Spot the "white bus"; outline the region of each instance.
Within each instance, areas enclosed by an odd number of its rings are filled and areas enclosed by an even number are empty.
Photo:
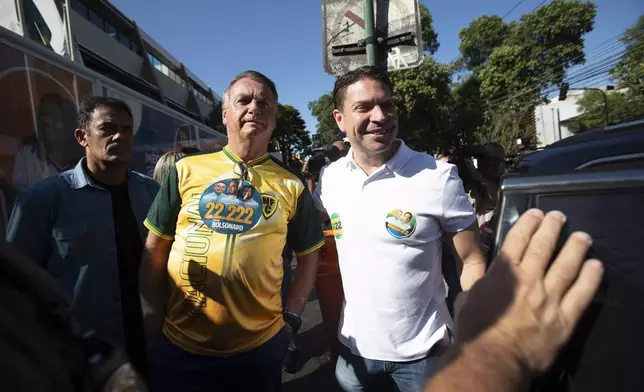
[[[22,36],[0,27],[0,118],[2,122],[0,129],[0,174],[11,181],[19,189],[36,183],[46,177],[73,166],[84,153],[72,135],[76,125],[76,114],[79,103],[93,95],[116,97],[128,103],[133,113],[135,134],[135,148],[131,166],[134,170],[150,175],[160,155],[167,151],[188,148],[205,150],[226,145],[227,139],[223,134],[158,102],[120,84]]]

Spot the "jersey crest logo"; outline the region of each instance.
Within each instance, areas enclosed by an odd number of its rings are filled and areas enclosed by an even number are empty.
[[[269,194],[261,193],[262,206],[263,204],[262,213],[263,217],[267,220],[271,218],[277,210],[278,204],[278,199],[274,196]]]

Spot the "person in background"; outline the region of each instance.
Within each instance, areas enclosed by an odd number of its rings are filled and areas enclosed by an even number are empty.
[[[227,130],[229,144],[221,150],[185,157],[172,166],[145,221],[150,231],[145,247],[144,259],[140,273],[142,304],[146,320],[146,332],[151,345],[152,388],[159,391],[209,391],[213,390],[267,392],[274,391],[281,380],[281,370],[289,339],[300,328],[302,312],[315,282],[320,248],[323,244],[322,230],[310,194],[300,179],[268,154],[268,144],[276,125],[278,95],[273,81],[255,71],[246,71],[233,78],[222,97],[222,118]],[[297,254],[297,268],[284,311],[280,293],[283,281],[283,252],[287,241]],[[242,187],[252,187],[254,195],[261,197],[262,206],[242,208],[234,204]],[[228,182],[227,195],[220,195],[215,203],[211,200],[219,181]]]
[[[20,189],[36,184],[43,179],[57,174],[62,171],[70,168],[83,152],[72,138],[76,113],[76,107],[74,103],[56,94],[45,94],[40,98],[36,110],[36,120],[37,126],[36,134],[25,139],[23,148],[19,151],[15,158],[12,178],[12,182]]]
[[[329,164],[334,162],[346,155],[350,148],[350,143],[342,141],[336,141],[331,144],[331,150],[327,159],[327,163],[320,168],[320,172],[316,176],[309,172],[309,161],[306,162],[301,170],[306,181],[307,186],[310,192],[313,193],[315,189],[318,180],[321,176],[323,172]]]
[[[95,330],[99,337],[111,344],[124,347],[129,358],[140,373],[146,374],[146,348],[143,330],[137,277],[146,230],[143,221],[160,186],[152,179],[128,169],[133,149],[133,122],[130,109],[122,100],[104,97],[93,97],[80,104],[78,116],[78,127],[74,132],[77,141],[85,150],[85,157],[80,160],[75,168],[46,179],[22,191],[16,200],[7,230],[7,242],[45,269],[61,283],[65,293],[73,300],[81,324],[86,328]]]
[[[497,205],[502,178],[505,171],[505,151],[499,143],[491,142],[482,146],[482,153],[478,158],[478,168],[474,169],[476,172],[475,178],[478,185],[471,187],[470,195],[473,200],[477,216],[478,225],[484,233],[493,231],[489,225]]]
[[[508,232],[499,256],[493,261],[488,273],[474,285],[456,320],[458,344],[452,347],[442,360],[442,367],[425,388],[425,392],[515,392],[527,390],[531,379],[548,370],[565,343],[569,341],[578,322],[590,304],[601,283],[604,269],[600,261],[585,259],[593,239],[583,231],[571,234],[563,247],[551,264],[566,217],[561,212],[553,211],[544,216],[542,211],[533,209],[524,213]]]
[[[386,73],[375,67],[366,66],[347,73],[336,80],[333,93],[335,107],[333,114],[339,129],[346,134],[352,147],[346,156],[329,165],[322,174],[314,195],[317,207],[335,221],[334,230],[345,297],[338,337],[344,346],[336,365],[336,377],[344,391],[366,391],[379,390],[384,382],[392,383],[402,392],[414,392],[421,389],[427,377],[436,371],[440,354],[450,342],[453,323],[445,302],[445,293],[441,267],[442,241],[447,242],[457,264],[462,287],[467,290],[484,275],[486,262],[479,248],[479,232],[474,211],[468,200],[455,167],[426,154],[411,150],[399,139],[397,110],[393,100],[393,86]],[[404,221],[404,228],[386,221],[392,217]]]
[[[183,152],[173,151],[169,151],[162,155],[157,162],[154,169],[153,175],[153,179],[160,184],[166,176],[169,171],[170,167],[174,164],[180,159],[186,156],[187,154]]]

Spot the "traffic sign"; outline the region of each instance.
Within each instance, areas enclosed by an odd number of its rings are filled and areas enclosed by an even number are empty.
[[[340,75],[367,64],[366,47],[364,0],[322,0],[324,67],[325,71],[332,75]],[[423,59],[422,35],[418,0],[373,0],[375,4],[375,25],[377,42],[380,48],[379,54],[383,65],[386,60],[388,70],[395,70],[411,68],[420,65]]]

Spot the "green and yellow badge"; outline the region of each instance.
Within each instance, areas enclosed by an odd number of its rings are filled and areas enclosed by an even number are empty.
[[[410,212],[399,209],[395,209],[387,214],[385,225],[388,232],[395,238],[401,239],[411,236],[414,232],[417,224],[415,216]]]
[[[331,228],[334,234],[334,238],[337,239],[341,239],[343,235],[343,229],[341,220],[339,214],[335,213],[334,212],[331,216]]]

